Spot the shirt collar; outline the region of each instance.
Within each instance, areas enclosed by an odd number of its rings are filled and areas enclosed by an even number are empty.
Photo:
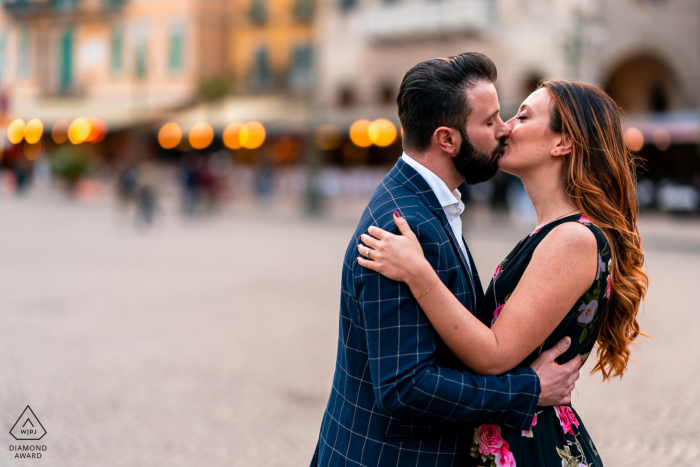
[[[436,196],[442,207],[454,205],[459,205],[461,202],[461,194],[456,188],[452,193],[443,180],[427,168],[405,153],[402,154],[402,160],[409,165],[423,177]]]

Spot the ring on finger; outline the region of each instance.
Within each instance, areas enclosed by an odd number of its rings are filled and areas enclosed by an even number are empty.
[[[368,246],[366,255],[368,259],[372,259],[370,258],[370,254],[372,250],[371,250]]]

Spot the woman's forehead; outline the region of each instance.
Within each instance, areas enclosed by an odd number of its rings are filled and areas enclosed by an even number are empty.
[[[525,99],[521,105],[529,107],[534,110],[538,110],[547,107],[550,99],[548,91],[546,88],[540,88],[532,93]]]

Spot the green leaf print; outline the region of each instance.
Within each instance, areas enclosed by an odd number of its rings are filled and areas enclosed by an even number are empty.
[[[583,331],[579,339],[579,343],[582,344],[586,338],[588,334],[588,329],[584,327]]]

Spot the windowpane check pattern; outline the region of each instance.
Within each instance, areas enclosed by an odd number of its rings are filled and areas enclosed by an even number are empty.
[[[393,213],[398,210],[407,220],[421,242],[426,256],[442,280],[472,312],[484,301],[478,275],[471,276],[456,239],[437,199],[423,178],[400,159],[374,193],[364,212],[346,252],[343,268],[337,361],[331,393],[323,419],[318,443],[311,466],[458,466],[469,449],[474,423],[496,423],[519,429],[530,428],[540,391],[538,378],[530,368],[520,369],[501,376],[480,376],[471,374],[440,339],[405,284],[392,281],[356,263],[358,238],[372,224],[397,234]]]

